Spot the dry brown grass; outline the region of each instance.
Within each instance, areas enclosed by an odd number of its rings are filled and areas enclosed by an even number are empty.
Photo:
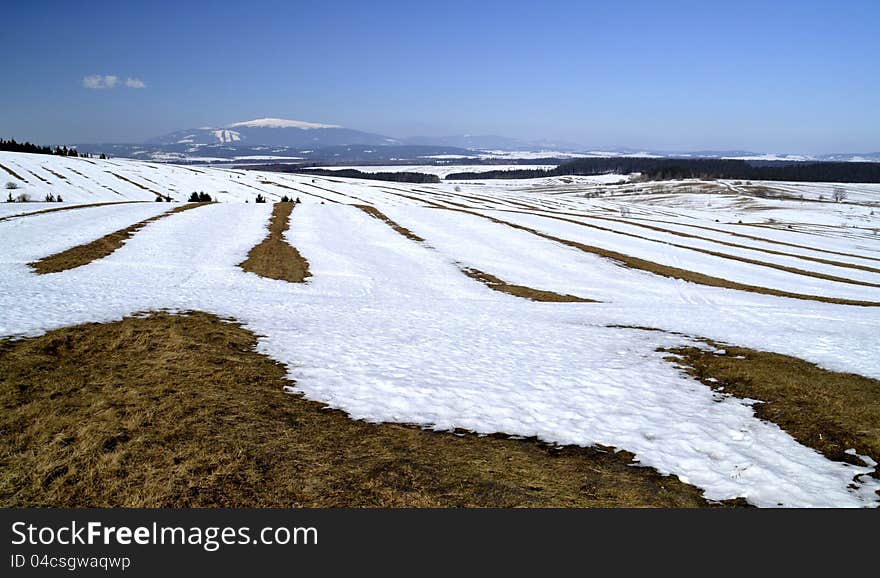
[[[382,221],[385,223],[398,233],[407,238],[416,242],[423,243],[425,240],[408,229],[400,225],[391,219],[375,207],[367,205],[353,205],[355,206],[369,215]]]
[[[483,283],[493,290],[519,297],[535,301],[544,302],[598,302],[591,299],[583,298],[567,294],[562,294],[550,291],[536,289],[526,286],[510,284],[495,276],[473,268],[462,267],[461,270],[470,277]]]
[[[37,274],[45,274],[59,272],[83,266],[93,261],[106,257],[118,249],[139,230],[150,223],[173,214],[201,206],[205,203],[190,203],[141,221],[123,229],[118,230],[89,243],[83,244],[28,264]]]
[[[413,426],[364,423],[299,396],[281,393],[290,384],[283,366],[255,352],[256,338],[238,325],[201,312],[181,316],[158,313],[107,324],[87,324],[50,332],[40,338],[0,342],[0,432],[0,507],[111,507],[262,507],[521,506],[643,506],[676,507],[707,506],[698,489],[647,468],[631,466],[631,454],[594,448],[554,447],[531,440],[425,431]]]
[[[521,225],[471,211],[437,206],[449,210],[454,210],[479,217],[556,242],[615,261],[627,267],[644,271],[665,277],[674,278],[703,285],[744,291],[761,294],[804,300],[838,304],[875,307],[880,306],[880,302],[845,299],[796,293],[740,283],[679,268],[661,264],[622,253],[561,238]]]
[[[789,253],[766,248],[740,244],[702,236],[642,223],[634,219],[620,219],[603,216],[582,214],[558,211],[548,211],[553,213],[615,222],[682,237],[701,240],[724,246],[776,255],[783,256],[840,267],[861,270],[880,274],[880,269],[852,263],[793,253]],[[706,227],[698,227],[705,230],[719,231]],[[730,234],[741,237],[745,235]],[[692,225],[685,225],[691,227],[696,227]],[[769,243],[774,241],[766,241]]]
[[[284,184],[268,180],[260,180],[259,182],[262,184],[269,185],[282,188],[319,198],[325,201],[338,204],[339,202],[335,200],[313,193],[309,192]]]
[[[11,176],[23,182],[27,183],[28,181],[11,169],[2,164],[0,164],[0,169],[4,170],[6,172]]]
[[[657,240],[653,238],[608,228],[584,222],[547,214],[540,214],[538,216],[570,223],[593,229],[629,237],[663,244],[663,245],[692,251],[717,257],[732,260],[783,271],[794,274],[836,282],[871,287],[880,287],[879,284],[851,279],[764,261],[702,248]],[[720,243],[761,252],[761,250],[728,243]],[[682,233],[677,233],[679,236],[697,238],[704,240],[708,239]],[[840,265],[833,261],[818,260],[822,262],[834,265]],[[611,221],[616,220],[603,217],[592,217],[598,219],[603,219]],[[506,211],[519,213],[534,214],[522,211]],[[650,229],[663,230],[658,228],[640,225]],[[626,223],[631,225],[640,226],[636,223]],[[869,271],[877,272],[877,270],[868,268]],[[794,257],[800,257],[796,255],[787,255]],[[853,268],[861,268],[857,266]]]
[[[308,261],[293,247],[282,236],[289,226],[290,216],[295,203],[274,203],[272,215],[269,225],[269,233],[263,241],[251,249],[246,260],[239,265],[244,270],[268,278],[296,283],[303,283],[310,274]]]
[[[41,168],[44,170],[48,172],[57,178],[67,181],[69,179],[63,175],[53,170],[48,168],[49,167],[42,166]]]
[[[123,204],[136,203],[140,203],[145,201],[120,201],[118,202],[112,202],[96,203],[67,206],[63,206],[40,210],[22,214],[11,215],[6,217],[0,218],[0,221],[15,219],[54,212],[79,209],[92,207]]]
[[[726,345],[717,345],[726,352],[721,354],[695,347],[670,348],[661,350],[681,356],[668,358],[707,385],[738,397],[764,401],[754,406],[757,416],[777,424],[801,443],[817,450],[830,459],[864,465],[856,458],[843,452],[853,447],[860,454],[880,459],[880,381],[853,374],[828,371],[798,358]]]
[[[171,199],[169,196],[145,186],[128,178],[118,174],[111,171],[105,171],[118,179],[128,183],[148,192],[152,193],[166,201],[170,201]]]
[[[494,290],[518,297],[543,302],[595,302],[597,301],[571,295],[536,289],[527,286],[510,284],[495,276],[477,269],[459,266],[460,270],[468,276],[484,284]],[[354,205],[369,215],[385,223],[399,234],[415,242],[424,243],[424,239],[391,219],[375,207],[367,205]]]

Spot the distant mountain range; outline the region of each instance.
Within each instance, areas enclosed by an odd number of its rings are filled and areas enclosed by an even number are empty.
[[[560,160],[579,157],[620,156],[727,158],[743,159],[752,162],[783,161],[825,161],[880,162],[880,152],[815,155],[754,153],[749,151],[654,151],[615,147],[611,149],[592,149],[572,143],[553,141],[529,141],[494,135],[464,135],[398,138],[347,128],[339,125],[273,118],[264,118],[234,123],[220,127],[204,127],[177,131],[137,144],[122,143],[106,144],[75,144],[78,151],[168,162],[264,162],[268,161],[320,163],[383,162],[432,162],[443,163],[480,161],[487,162],[494,158],[509,161]]]

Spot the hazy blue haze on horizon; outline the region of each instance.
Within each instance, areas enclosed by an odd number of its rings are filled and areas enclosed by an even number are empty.
[[[663,150],[741,150],[815,153],[880,151],[880,1],[710,2],[446,2],[427,5],[409,2],[156,2],[11,2],[4,6],[6,55],[0,64],[0,135],[44,143],[136,142],[179,129],[223,124],[268,116],[330,123],[395,136],[478,134],[570,141],[593,147],[621,146]],[[93,88],[107,85],[106,74],[119,77],[113,88]]]

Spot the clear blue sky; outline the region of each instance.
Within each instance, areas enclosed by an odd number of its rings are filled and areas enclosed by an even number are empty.
[[[0,59],[0,135],[45,142],[138,141],[178,129],[222,124],[267,116],[333,123],[394,136],[436,135],[468,133],[569,140],[591,146],[625,146],[672,150],[731,149],[783,152],[863,152],[880,151],[880,1],[727,1],[618,2],[564,1],[325,2],[163,1],[66,2],[6,2],[3,9],[4,58]],[[118,77],[114,88],[87,88],[106,85],[107,75]],[[128,78],[145,83],[143,89],[124,86]]]

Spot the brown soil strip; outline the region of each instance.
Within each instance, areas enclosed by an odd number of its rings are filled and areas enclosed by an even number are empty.
[[[272,181],[266,180],[260,180],[259,182],[262,184],[270,185],[294,191],[301,194],[311,195],[312,196],[333,203],[340,204],[339,201],[322,196],[314,193],[303,191],[294,187]]]
[[[841,283],[878,288],[880,284],[873,283],[836,276],[758,260],[691,246],[662,241],[648,237],[583,222],[558,216],[545,214],[538,216],[570,223],[601,231],[661,244],[668,246],[692,251],[724,259],[732,260],[774,269],[794,274]],[[523,213],[523,211],[505,211],[510,212]]]
[[[699,489],[645,467],[632,467],[631,454],[597,448],[555,447],[530,439],[433,432],[398,424],[373,424],[349,419],[344,413],[281,391],[291,384],[283,366],[255,352],[256,338],[238,325],[201,312],[178,316],[160,313],[107,324],[87,324],[50,332],[38,338],[0,343],[0,507],[15,507],[675,507],[708,506]],[[725,505],[743,505],[742,499]]]
[[[0,218],[0,222],[7,220],[16,219],[60,211],[73,210],[93,207],[146,202],[144,201],[120,201],[118,202],[108,202],[56,207],[22,214],[12,215]]]
[[[33,171],[29,170],[26,171],[36,178],[46,184],[52,184],[51,181],[50,181],[39,175]]]
[[[468,276],[484,284],[493,290],[534,301],[547,302],[597,302],[594,300],[565,294],[561,294],[550,291],[535,289],[527,286],[510,284],[495,276],[477,269],[459,266],[460,270]],[[406,228],[397,223],[373,206],[363,205],[354,205],[371,216],[384,222],[399,234],[415,242],[424,243],[425,240]]]
[[[357,201],[361,203],[367,203],[369,202],[350,194],[344,193],[339,192],[331,189],[319,186],[315,184],[309,183],[302,183],[308,186],[312,187],[341,196],[349,198]],[[338,181],[331,181],[334,182],[340,182]]]
[[[288,228],[291,213],[294,207],[294,203],[279,203],[274,204],[272,215],[269,225],[269,233],[263,241],[251,249],[246,260],[239,265],[243,270],[254,273],[263,277],[295,283],[303,283],[310,274],[308,261],[293,247],[284,239],[283,234]]]
[[[556,293],[556,292],[535,289],[530,287],[510,284],[495,276],[473,268],[462,267],[461,269],[466,275],[483,283],[493,290],[534,301],[545,302],[598,302],[594,300],[578,297],[573,295]]]
[[[880,274],[880,269],[851,263],[791,253],[719,240],[638,222],[631,220],[618,219],[603,216],[582,214],[559,211],[545,211],[557,214],[621,223],[686,238],[698,239],[720,245],[749,250],[775,255],[790,257],[839,267],[861,270]],[[698,227],[703,229],[716,230],[705,227]],[[727,233],[738,236],[743,236],[732,233]],[[773,241],[766,241],[772,244]],[[540,216],[550,216],[541,214]],[[694,225],[684,225],[692,227]]]
[[[28,264],[38,274],[54,273],[76,268],[108,256],[124,245],[126,241],[141,229],[148,224],[176,213],[200,207],[206,203],[189,203],[150,218],[141,221],[123,229],[108,234],[92,242],[76,246],[59,253],[52,255]]]
[[[10,175],[15,178],[23,182],[27,183],[29,182],[11,169],[1,164],[0,165],[0,169],[2,169]]]
[[[792,243],[755,236],[742,233],[733,232],[715,228],[697,225],[682,223],[670,223],[666,221],[655,221],[670,224],[679,224],[683,226],[727,234],[736,237],[742,238],[796,248],[807,249],[818,252],[873,261],[880,261],[880,259],[866,256],[817,248],[810,246]],[[760,224],[742,223],[738,223],[737,226],[753,226],[760,227]]]
[[[167,201],[171,198],[164,194],[149,188],[141,184],[131,180],[116,173],[109,171],[105,171],[121,180],[129,183],[143,190],[148,191],[162,198]]]
[[[67,177],[44,166],[42,166],[43,170],[45,170],[57,178],[67,181]]]
[[[353,205],[371,216],[384,222],[394,230],[405,237],[415,242],[424,243],[425,240],[406,228],[398,224],[376,208],[368,205]]]
[[[838,304],[862,306],[880,306],[880,302],[854,300],[802,294],[744,284],[691,271],[661,264],[609,250],[557,237],[520,225],[471,211],[442,207],[436,204],[436,208],[444,208],[457,211],[479,217],[556,242],[615,261],[627,267],[652,273],[657,275],[673,278],[704,285],[788,298]]]
[[[829,459],[864,465],[857,457],[844,453],[850,448],[876,459],[880,456],[880,381],[853,374],[828,371],[799,358],[708,342],[723,350],[723,354],[694,347],[671,348],[660,350],[680,356],[667,359],[684,367],[687,372],[712,388],[737,397],[762,400],[753,407],[758,417],[773,422],[792,435],[797,441],[818,451]]]

